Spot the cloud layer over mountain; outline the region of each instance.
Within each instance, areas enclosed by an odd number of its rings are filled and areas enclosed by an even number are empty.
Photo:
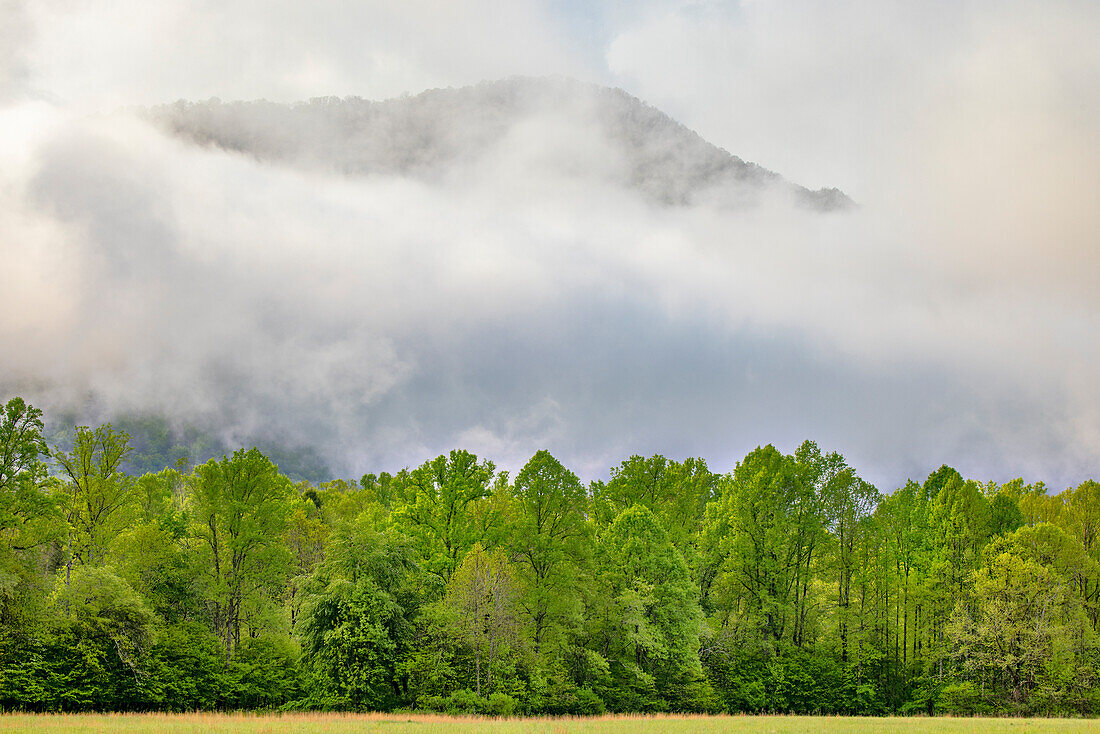
[[[244,3],[196,15],[241,40],[233,53],[210,48],[186,2],[135,12],[127,32],[112,21],[117,6],[7,3],[1,28],[24,27],[0,53],[0,257],[0,371],[5,392],[19,391],[50,409],[75,408],[90,419],[150,410],[216,430],[230,443],[272,435],[289,444],[316,445],[340,475],[396,468],[461,445],[513,468],[544,446],[590,478],[631,453],[699,454],[723,470],[759,442],[789,448],[807,436],[841,452],[884,489],[946,461],[979,478],[1081,481],[1100,461],[1100,389],[1095,381],[1100,307],[1096,293],[1100,154],[1095,51],[1080,42],[1080,27],[1097,21],[1088,4],[1057,4],[1036,24],[1023,6],[940,8],[966,21],[962,29],[886,4],[869,26],[856,23],[862,4],[645,5],[631,13],[609,6],[590,21],[584,42],[570,35],[577,10],[517,2],[493,21],[456,9],[436,19],[430,7],[322,4],[306,18],[296,6],[258,20]],[[514,81],[371,104],[363,101],[145,107],[183,97],[299,99],[333,93],[374,97],[521,73],[559,73],[619,84],[702,133],[704,140],[626,94],[575,83]],[[710,142],[812,188],[839,186],[860,206],[823,212],[787,183],[727,156]],[[830,17],[861,38],[884,33],[869,49],[839,52],[840,37],[808,31]],[[814,48],[830,51],[839,69],[816,69]],[[431,51],[402,52],[401,38],[424,39]],[[790,58],[778,51],[782,38],[806,41]],[[444,38],[447,22],[469,32]],[[196,68],[173,72],[185,56]]]

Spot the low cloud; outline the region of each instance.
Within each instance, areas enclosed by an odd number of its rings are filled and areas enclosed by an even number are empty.
[[[188,45],[199,17],[187,22],[149,66],[135,34],[114,45],[108,8],[43,4],[19,12],[33,21],[33,43],[8,58],[0,130],[0,290],[14,307],[0,310],[0,390],[89,421],[152,411],[211,431],[232,445],[265,438],[316,447],[338,475],[398,469],[459,445],[513,469],[544,447],[589,479],[631,454],[700,455],[723,471],[760,442],[791,449],[805,437],[843,452],[858,470],[885,490],[947,462],[973,477],[1075,483],[1092,473],[1100,456],[1100,391],[1093,376],[1099,355],[1095,199],[1100,192],[1094,52],[1071,20],[1091,18],[1089,5],[1058,4],[1033,34],[1027,9],[964,4],[960,23],[940,32],[930,16],[887,4],[870,22],[855,22],[865,7],[746,3],[735,9],[699,4],[605,13],[608,69],[601,71],[559,37],[565,21],[543,6],[518,4],[505,20],[543,33],[528,50],[514,39],[476,55],[455,40],[456,68],[446,71],[446,44],[409,56],[380,42],[366,68],[350,40],[319,51],[338,7],[325,5],[294,34],[286,68],[216,55],[177,80],[160,66],[197,50]],[[684,161],[681,132],[649,137],[668,165],[638,168],[635,147],[589,92],[501,118],[472,90],[443,94],[392,130],[406,135],[424,121],[452,147],[410,143],[425,159],[350,169],[340,163],[370,153],[341,116],[352,107],[336,102],[272,148],[264,117],[289,108],[246,108],[224,133],[238,135],[237,145],[203,143],[144,108],[91,114],[87,110],[189,97],[297,99],[330,92],[383,95],[522,72],[570,72],[610,76],[726,148],[811,188],[841,186],[860,206],[830,213],[805,208],[781,180],[707,186],[667,171]],[[230,3],[218,16],[264,62],[293,26],[296,10],[249,26],[245,7]],[[404,11],[356,10],[398,38],[437,37],[444,25],[415,3]],[[88,64],[83,76],[51,49],[92,28],[101,53],[134,66]],[[166,31],[186,6],[172,4],[136,14],[137,27]],[[808,32],[828,20],[869,41],[841,53],[844,34]],[[462,16],[475,38],[489,38],[497,26]],[[393,109],[418,110],[412,97]]]

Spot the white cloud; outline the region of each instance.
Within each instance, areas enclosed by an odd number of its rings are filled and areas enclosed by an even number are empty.
[[[393,469],[463,443],[510,467],[545,446],[589,476],[635,452],[701,453],[722,469],[758,442],[812,439],[839,449],[872,478],[893,482],[948,461],[977,476],[1080,479],[1100,456],[1100,392],[1093,375],[1100,349],[1097,299],[1100,156],[1095,5],[954,3],[802,2],[608,4],[598,11],[610,41],[604,71],[569,37],[568,20],[535,3],[199,4],[174,0],[164,3],[8,3],[0,12],[28,28],[24,42],[1,58],[0,131],[0,290],[25,307],[0,313],[0,373],[55,405],[79,405],[91,395],[104,410],[155,409],[221,429],[234,442],[264,431],[322,444],[341,472]],[[393,175],[348,176],[186,144],[124,112],[90,117],[85,112],[186,97],[299,99],[328,94],[380,97],[519,73],[608,76],[733,152],[810,186],[842,186],[862,204],[855,212],[822,216],[796,209],[776,191],[754,208],[660,207],[628,186],[624,155],[584,102],[531,114],[447,164],[436,178]],[[488,137],[453,131],[458,145]],[[27,102],[29,88],[56,102]],[[433,111],[457,127],[451,110]]]
[[[1100,222],[1095,202],[1100,194],[1100,49],[1093,40],[1100,25],[1100,8],[1093,3],[900,3],[863,1],[778,0],[731,6],[714,2],[655,10],[621,31],[608,48],[608,65],[638,94],[670,112],[713,141],[809,185],[838,185],[867,207],[888,212],[947,273],[983,282],[1010,280],[1014,288],[1037,277],[1053,290],[1071,282],[1078,290],[1100,273],[1100,256],[1091,242]]]
[[[129,104],[153,104],[183,98],[267,99],[289,101],[317,96],[357,94],[377,99],[437,86],[460,85],[513,74],[584,74],[566,31],[538,4],[529,0],[450,3],[437,0],[287,2],[168,0],[155,2],[90,0],[78,3],[65,0],[45,0],[25,7],[35,31],[25,52],[33,86],[71,104],[101,110]]]

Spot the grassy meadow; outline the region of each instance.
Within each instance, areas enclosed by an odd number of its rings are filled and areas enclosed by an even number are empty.
[[[823,734],[921,733],[938,734],[991,734],[1025,732],[1029,734],[1100,732],[1099,720],[1075,719],[802,717],[796,716],[608,716],[588,718],[563,718],[494,719],[411,714],[296,714],[270,715],[197,713],[193,714],[82,714],[64,715],[0,714],[0,734],[29,732],[35,734],[71,733],[118,734],[341,734],[345,732],[392,734],[465,734],[649,734],[798,734],[819,732]]]

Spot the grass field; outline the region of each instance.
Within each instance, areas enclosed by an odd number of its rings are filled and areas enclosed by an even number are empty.
[[[493,734],[681,734],[799,734],[803,733],[842,734],[902,733],[965,734],[1100,732],[1100,720],[1058,719],[904,718],[868,718],[765,716],[614,716],[572,719],[515,719],[503,720],[422,715],[374,714],[299,714],[271,715],[225,714],[180,714],[36,715],[0,714],[0,733],[62,734],[86,732],[108,734],[169,733],[202,734],[340,734],[346,733],[412,734],[473,734],[478,731]]]

